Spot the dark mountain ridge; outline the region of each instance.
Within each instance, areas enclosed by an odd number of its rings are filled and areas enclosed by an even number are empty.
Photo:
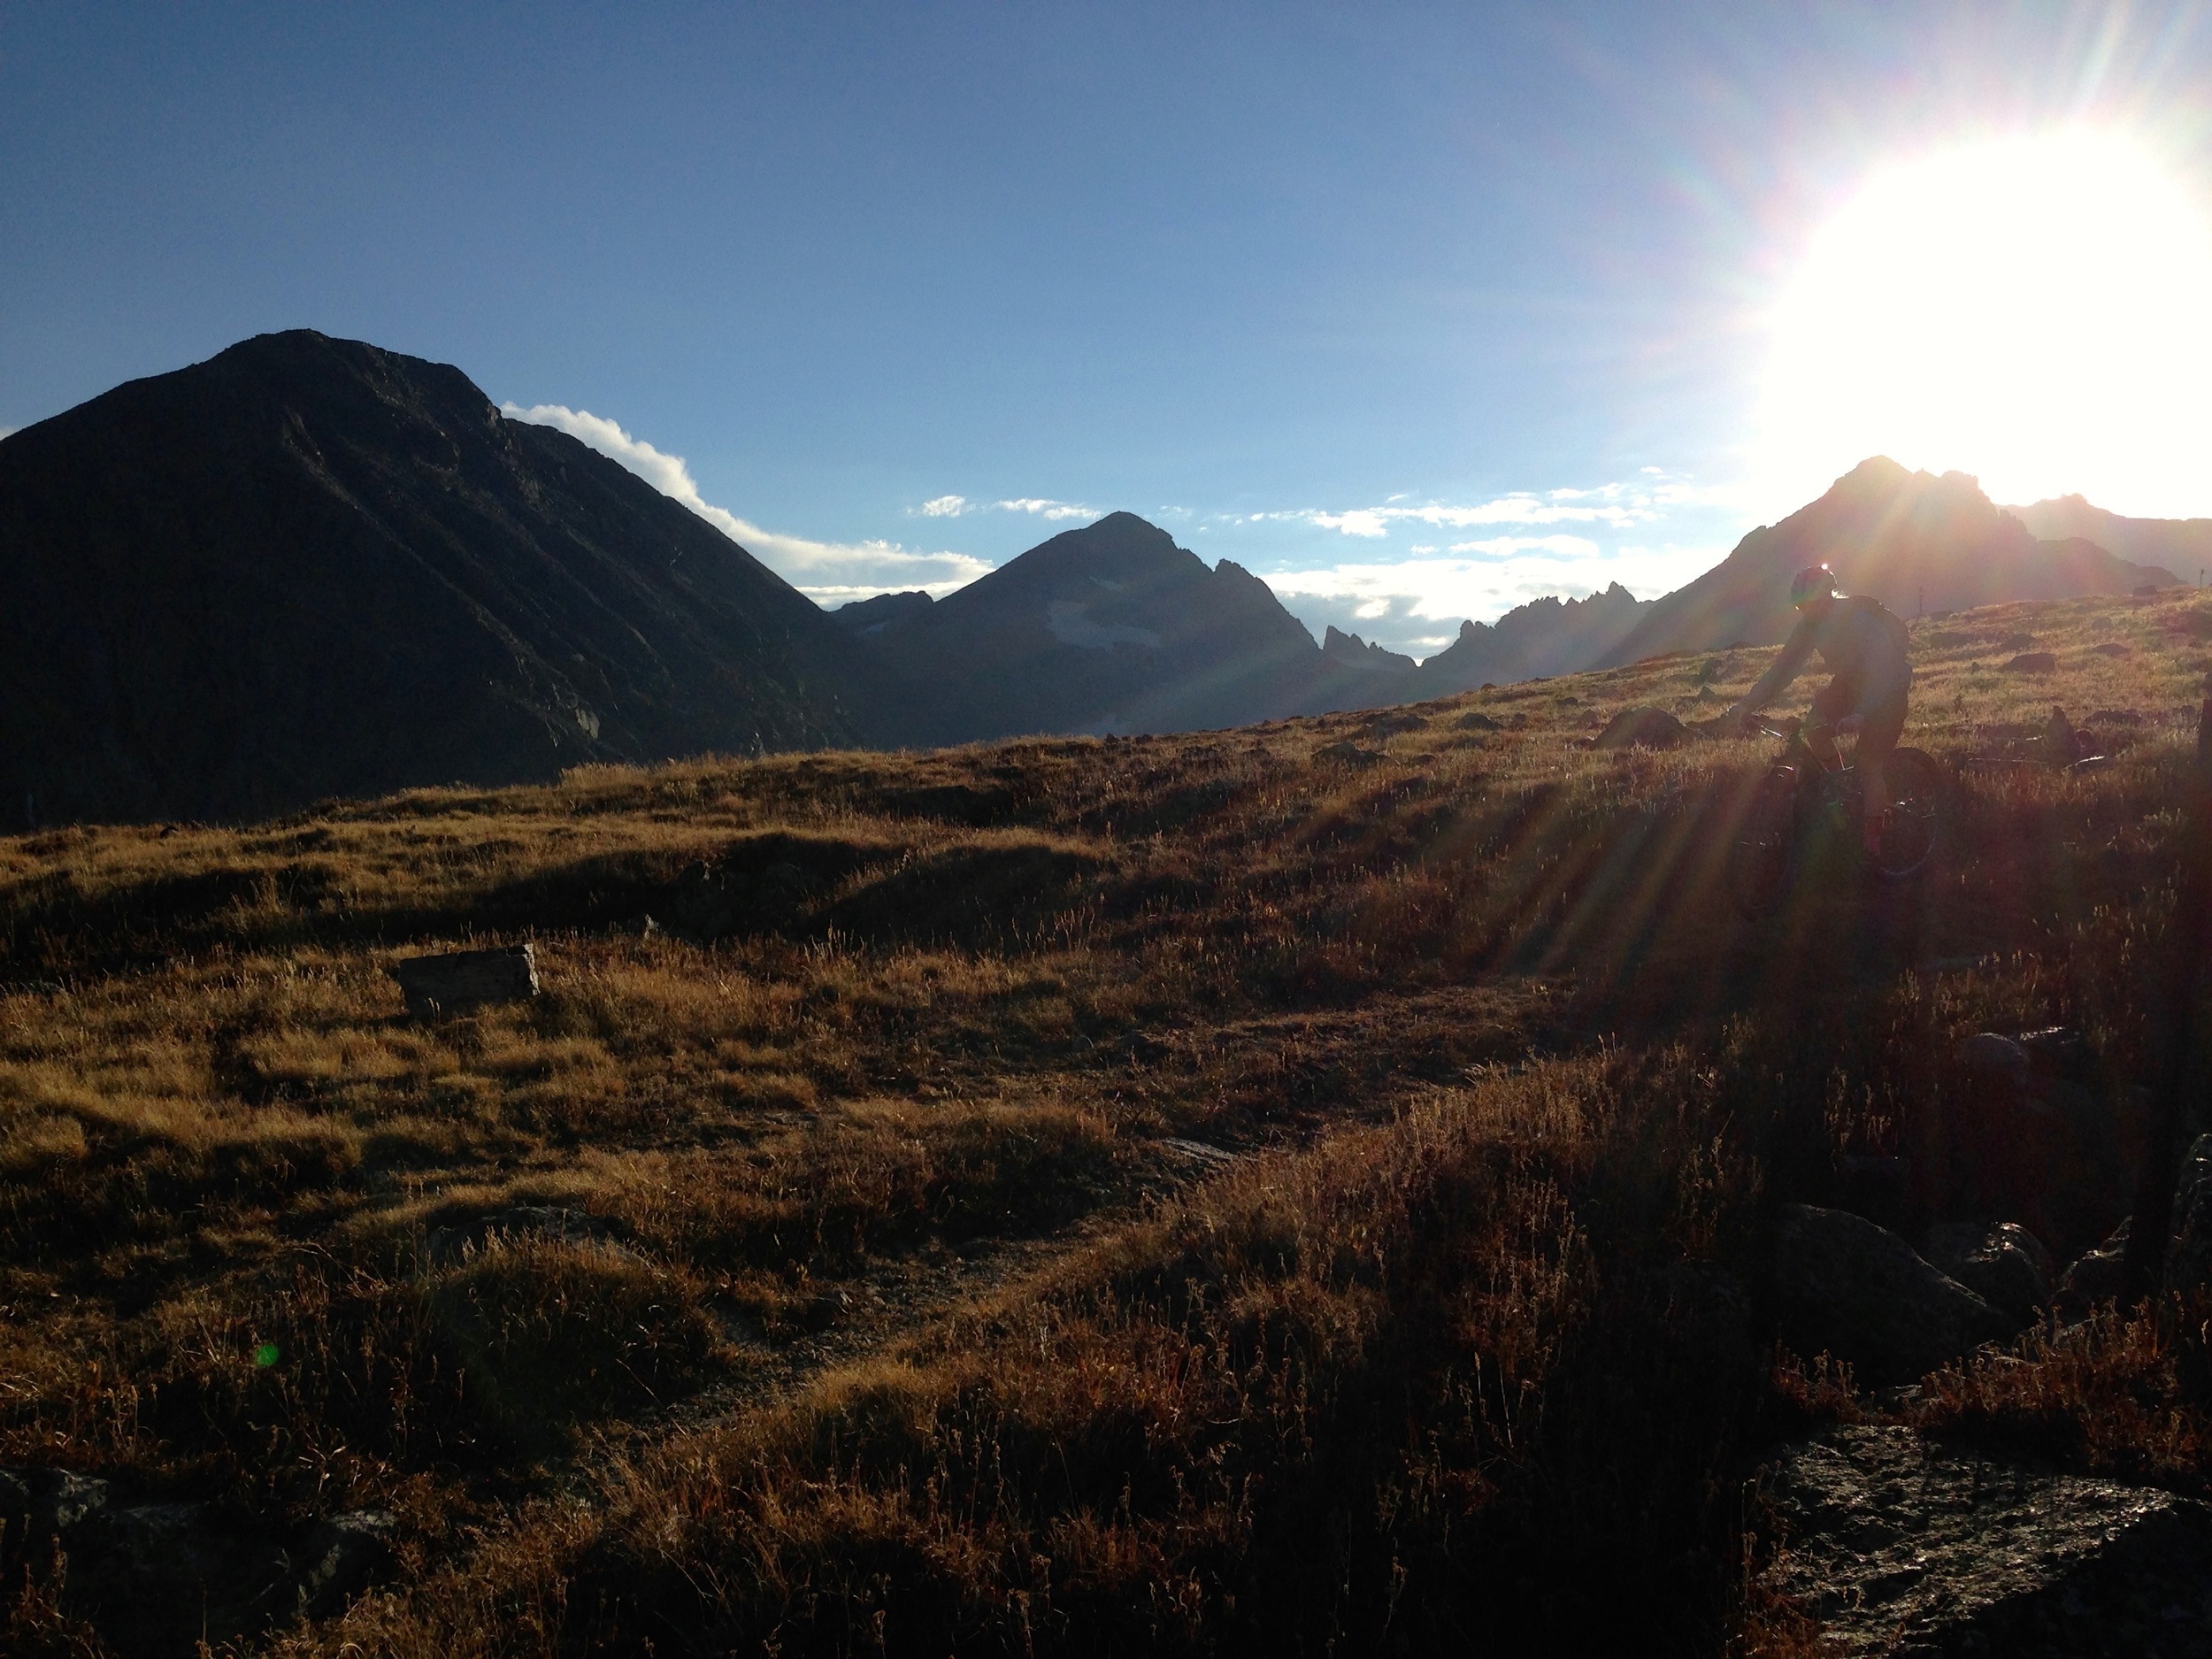
[[[1164,531],[1131,513],[1118,512],[1042,543],[937,603],[918,604],[899,595],[848,608],[892,689],[879,729],[890,742],[926,747],[1037,732],[1156,732],[1225,726],[1385,700],[1403,658],[1379,664],[1344,643],[1325,651],[1260,579],[1227,559],[1211,567]]]
[[[457,780],[487,784],[538,779],[580,762],[850,743],[859,737],[849,648],[816,606],[689,511],[565,434],[504,419],[460,370],[304,330],[255,337],[189,368],[129,383],[0,442],[0,812],[36,821],[96,818],[225,818],[280,811],[330,794],[364,795]]]
[[[2171,585],[2171,572],[2132,563],[2083,539],[2039,541],[2022,522],[1992,503],[1970,475],[1954,472],[1938,477],[1877,456],[1859,465],[1816,500],[1775,526],[1755,528],[1718,566],[1653,603],[1623,640],[1589,665],[1614,665],[1668,651],[1716,649],[1734,642],[1772,643],[1786,636],[1792,619],[1787,589],[1793,572],[1818,562],[1831,564],[1844,591],[1870,595],[1903,617],[2000,603],[2126,592],[2144,584]]]
[[[944,599],[893,593],[826,613],[691,511],[564,433],[504,419],[458,369],[301,330],[247,341],[198,365],[128,384],[0,442],[0,822],[265,817],[329,795],[373,795],[419,784],[543,780],[578,763],[845,745],[936,746],[1028,733],[1183,731],[1410,702],[1671,650],[1781,637],[1790,572],[1817,558],[1902,612],[2119,590],[2174,579],[2078,537],[2039,541],[1960,473],[1938,478],[1870,459],[1783,524],[1755,531],[1714,571],[1651,603],[1617,586],[1586,598],[1531,601],[1419,664],[1333,626],[1318,645],[1260,579],[1226,559],[1212,565],[1126,511],[1054,537]],[[2197,527],[2122,519],[2074,500],[2038,506],[2144,547]]]
[[[2049,539],[2083,538],[2127,560],[2165,567],[2185,581],[2212,567],[2212,518],[2200,518],[2179,520],[2131,518],[2097,507],[2078,494],[2004,509],[2039,537]]]
[[[1655,602],[1641,602],[1616,581],[1603,592],[1581,598],[1541,597],[1513,609],[1489,625],[1464,620],[1454,644],[1421,664],[1420,696],[1445,696],[1490,683],[1502,684],[1577,672],[1590,665],[1624,640]]]

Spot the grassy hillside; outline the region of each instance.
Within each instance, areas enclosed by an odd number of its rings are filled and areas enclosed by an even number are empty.
[[[0,1463],[68,1466],[136,1501],[208,1498],[237,1532],[296,1541],[317,1517],[372,1506],[398,1516],[399,1578],[337,1617],[239,1637],[289,1653],[1173,1652],[1569,1651],[1632,1632],[1640,1649],[1788,1651],[1790,1609],[1745,1604],[1743,1479],[1763,1445],[1819,1412],[1876,1409],[1829,1369],[1772,1353],[1755,1293],[1771,1202],[1840,1198],[1838,1153],[1899,1151],[1947,1087],[1949,1041],[1971,1030],[2074,1024],[2119,1076],[2138,1075],[2212,612],[2185,591],[1978,611],[1916,624],[1914,741],[1959,768],[1953,852],[1911,899],[1813,891],[1754,926],[1717,893],[1726,831],[1772,743],[1703,739],[1669,753],[1589,747],[1621,707],[1717,712],[1768,660],[1763,649],[1686,656],[1389,711],[1167,739],[1025,741],[922,756],[831,755],[577,773],[547,789],[423,792],[245,828],[69,829],[0,845]],[[2026,1364],[1959,1371],[1901,1409],[2200,1490],[2208,1383],[2200,1326],[2175,1314],[2028,1347]],[[189,1651],[198,1614],[95,1606],[7,1539],[8,1643],[57,1652]],[[545,987],[536,1001],[448,1021],[409,1020],[386,965],[419,949],[533,939]],[[2085,773],[2040,764],[2034,735],[2055,703],[2114,757]],[[2051,673],[2006,671],[2026,649],[2056,653]]]

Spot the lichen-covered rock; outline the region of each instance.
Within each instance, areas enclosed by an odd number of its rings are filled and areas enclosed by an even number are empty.
[[[1773,1302],[1782,1337],[1808,1357],[1825,1351],[1850,1363],[1860,1380],[1877,1385],[1909,1382],[1986,1342],[2005,1340],[2017,1331],[2016,1323],[1923,1258],[1897,1235],[1855,1214],[1801,1205],[1784,1205],[1778,1217],[1771,1260]]]
[[[1932,1263],[2020,1324],[2031,1323],[2051,1299],[2055,1264],[2035,1234],[2014,1222],[1987,1225],[1973,1223],[1941,1224],[1929,1230],[1924,1255]]]
[[[2157,1659],[2212,1653],[2212,1509],[2161,1490],[2042,1471],[1932,1444],[1904,1426],[1847,1425],[1786,1450],[1762,1472],[1757,1493],[1775,1547],[1764,1586],[1793,1601],[1820,1625],[1820,1652],[1843,1655],[2130,1655]]]

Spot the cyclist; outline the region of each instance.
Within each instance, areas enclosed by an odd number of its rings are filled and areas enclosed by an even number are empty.
[[[1912,674],[1906,624],[1871,597],[1839,595],[1832,572],[1824,564],[1802,570],[1793,579],[1790,599],[1801,616],[1775,662],[1724,718],[1740,728],[1793,681],[1816,650],[1833,677],[1813,699],[1805,740],[1824,764],[1832,769],[1839,764],[1834,739],[1839,731],[1858,730],[1855,764],[1863,790],[1864,845],[1870,854],[1878,851],[1890,806],[1885,768],[1902,733]]]

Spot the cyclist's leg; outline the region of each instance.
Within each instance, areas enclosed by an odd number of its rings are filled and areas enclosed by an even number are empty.
[[[1814,695],[1803,735],[1807,744],[1824,766],[1832,771],[1839,764],[1834,726],[1852,710],[1857,700],[1855,685],[1846,677],[1839,675]]]
[[[1855,764],[1860,779],[1863,808],[1864,846],[1870,854],[1879,850],[1886,821],[1892,806],[1887,763],[1901,739],[1907,711],[1908,692],[1904,687],[1878,698],[1859,710],[1863,721],[1855,754]]]

